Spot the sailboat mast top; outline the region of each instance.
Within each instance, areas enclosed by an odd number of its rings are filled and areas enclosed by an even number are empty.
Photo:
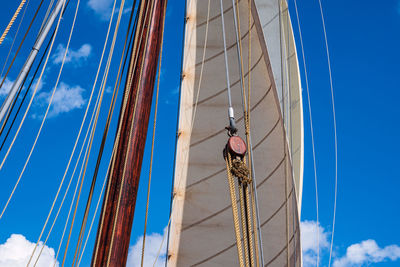
[[[43,28],[39,33],[32,49],[20,72],[17,77],[0,109],[0,121],[2,121],[8,110],[17,92],[23,81],[28,74],[29,70],[31,67],[37,55],[53,24],[57,16],[61,10],[65,5],[66,0],[58,0],[56,5]]]

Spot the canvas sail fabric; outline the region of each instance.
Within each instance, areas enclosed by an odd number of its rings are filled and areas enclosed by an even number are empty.
[[[206,33],[208,0],[188,0],[180,105],[179,126],[174,183],[174,193],[169,234],[168,255],[168,266],[238,266],[238,261],[230,198],[224,159],[222,152],[228,139],[225,128],[228,124],[227,111],[227,92],[220,9],[219,1],[211,1],[210,15],[203,74],[196,111],[195,110]],[[254,153],[254,162],[259,204],[265,266],[301,266],[301,256],[299,226],[299,214],[301,199],[303,140],[301,97],[297,62],[290,23],[281,24],[285,8],[281,8],[277,1],[265,0],[256,0],[252,2],[251,39],[251,131]],[[240,81],[233,16],[232,0],[223,0],[232,98],[240,136],[245,137],[243,119]],[[247,65],[249,29],[247,22],[248,6],[246,0],[240,0],[239,5],[240,23],[243,52],[245,81],[247,85],[248,69]],[[280,38],[277,44],[271,39],[273,48],[267,39],[273,34],[281,35],[285,26],[287,31],[286,47]],[[279,54],[285,63],[281,64],[279,60],[272,62],[269,55],[270,51]],[[282,28],[269,30],[265,24],[268,19],[265,14],[270,16],[269,20]],[[276,72],[280,74],[280,80],[276,78]]]

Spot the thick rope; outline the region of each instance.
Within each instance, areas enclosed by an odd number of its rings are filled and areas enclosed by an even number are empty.
[[[7,69],[6,73],[2,79],[1,83],[0,84],[0,88],[2,87],[15,60],[28,34],[34,21],[35,20],[44,1],[45,0],[41,0],[30,23],[27,30],[26,31],[23,38],[22,39],[16,52],[11,62],[9,67]],[[4,69],[4,65],[1,73],[3,73]]]
[[[246,215],[244,193],[244,184],[241,182],[238,183],[239,189],[238,187],[239,195],[239,200],[241,217],[242,229],[243,236],[244,252],[245,262],[245,266],[248,267],[250,266],[249,255],[249,246],[247,228],[246,223],[247,225]],[[234,173],[233,168],[235,167],[231,166],[231,172]],[[242,179],[241,178],[237,176],[233,174],[240,179]]]
[[[240,228],[239,220],[237,203],[235,185],[231,170],[232,161],[231,156],[229,152],[226,152],[226,165],[228,181],[230,192],[231,201],[233,218],[234,220],[234,227],[236,240],[238,255],[239,262],[239,266],[242,267],[244,266],[242,250],[242,246]]]
[[[249,235],[249,242],[251,247],[250,251],[250,255],[251,265],[252,267],[256,266],[254,257],[255,255],[253,250],[257,250],[257,245],[255,245],[255,249],[253,243],[254,238],[253,227],[252,227],[254,220],[255,222],[255,217],[252,218],[252,214],[253,215],[251,211],[252,207],[252,203],[251,199],[252,187],[250,183],[250,186],[246,185],[245,188],[246,186],[245,194],[246,192],[245,199],[247,215],[247,224]],[[256,257],[256,261],[258,265],[258,260]]]
[[[8,60],[13,48],[17,37],[21,26],[23,21],[24,21],[24,18],[30,2],[30,0],[28,0],[28,1],[25,7],[20,21],[18,25],[17,30],[14,36],[12,43],[10,47],[5,61],[3,65],[2,70],[0,74],[0,77],[2,77],[4,69],[7,64]]]
[[[248,27],[249,31],[248,42],[248,83],[247,98],[246,95],[246,91],[244,74],[243,51],[242,44],[240,15],[239,4],[238,0],[233,3],[234,13],[236,16],[237,23],[235,23],[236,28],[237,32],[236,34],[238,47],[238,57],[240,61],[240,65],[241,87],[242,102],[244,117],[245,131],[248,154],[248,159],[250,168],[249,170],[248,177],[252,177],[253,179],[250,192],[251,194],[255,193],[255,179],[254,175],[251,171],[254,167],[252,164],[252,151],[250,129],[250,100],[251,72],[251,3],[252,2],[248,1]],[[252,221],[251,216],[248,216],[247,219],[249,230],[250,258],[251,260],[251,266],[255,266],[254,259],[254,253],[256,256],[257,267],[260,265],[259,261],[262,260],[262,256],[260,259],[258,239],[257,214],[257,208],[255,198],[254,202],[248,201],[248,208],[249,210],[251,206],[254,210],[253,215],[255,215],[253,219],[255,223],[255,228],[256,234],[255,243],[253,243],[253,231],[251,231]],[[248,187],[246,190],[246,196],[248,193]]]
[[[10,29],[17,17],[20,12],[20,11],[24,5],[26,1],[27,0],[22,0],[20,4],[14,14],[12,18],[7,26],[5,30],[0,38],[0,46],[4,40]]]

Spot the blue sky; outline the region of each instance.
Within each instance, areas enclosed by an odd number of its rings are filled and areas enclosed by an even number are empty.
[[[400,54],[398,50],[400,43],[400,1],[392,0],[382,3],[374,1],[323,1],[332,65],[335,92],[338,138],[338,201],[333,260],[337,266],[399,266],[400,238],[397,228],[400,223],[399,195],[400,177],[397,171],[400,128],[396,125],[399,115],[397,100],[400,96],[398,83]],[[91,91],[108,24],[112,0],[90,0],[81,2],[68,56],[52,106],[35,150],[13,198],[0,223],[0,254],[18,246],[29,249],[37,240],[71,152]],[[305,124],[305,162],[302,216],[304,235],[304,258],[315,260],[315,231],[319,229],[321,238],[321,266],[328,266],[328,246],[332,229],[334,178],[334,149],[331,99],[321,20],[317,0],[298,1],[309,79],[317,161],[320,226],[316,226],[315,190],[307,103],[304,104]],[[148,246],[152,248],[160,246],[163,230],[168,223],[173,157],[163,157],[161,152],[173,153],[175,138],[183,25],[184,1],[169,1],[167,11],[163,63],[161,75],[160,108],[157,126],[156,143],[148,231],[151,235]],[[0,207],[3,207],[18,177],[38,130],[60,67],[60,59],[65,48],[77,1],[71,1],[60,27],[39,91],[15,144],[0,174]],[[131,241],[130,266],[136,266],[132,262],[138,258],[136,245],[142,234],[150,150],[146,149]],[[0,94],[2,102],[6,89],[16,77],[32,45],[40,24],[36,22]],[[117,71],[115,66],[110,71],[99,122],[94,144],[99,144],[107,110],[111,97],[110,89],[114,83]],[[51,247],[56,250],[68,211],[65,206],[43,253],[51,259]],[[105,175],[116,121],[114,116],[95,194],[96,202]],[[4,28],[20,1],[4,1],[0,14],[0,29]],[[0,68],[4,62],[19,22],[17,19],[4,43],[0,47]],[[31,1],[16,42],[20,41],[39,1]],[[86,202],[86,197],[96,157],[91,155],[81,203]],[[133,1],[127,1],[118,37],[123,40],[129,16],[127,8]],[[89,266],[95,230],[91,236],[81,266]],[[112,66],[118,65],[121,49],[116,49]],[[65,204],[71,202],[72,193],[68,193]],[[294,15],[293,1],[289,1],[290,9]],[[297,25],[293,20],[295,34],[298,38]],[[38,15],[43,18],[45,11],[44,7]],[[3,263],[0,258],[0,266],[7,266],[7,262]],[[4,158],[4,148],[0,153],[0,158]],[[99,147],[94,146],[94,156]],[[83,214],[78,213],[78,222]]]

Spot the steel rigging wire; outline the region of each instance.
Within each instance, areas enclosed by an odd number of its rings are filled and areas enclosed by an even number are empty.
[[[304,45],[303,41],[301,28],[297,4],[297,0],[294,0],[297,22],[299,32],[299,36],[302,56],[304,72],[305,77],[306,89],[308,105],[309,112],[310,128],[311,135],[312,151],[313,162],[314,178],[315,189],[316,211],[316,217],[317,227],[319,227],[319,206],[318,187],[317,168],[316,159],[315,144],[313,124],[312,113],[311,102],[309,90],[308,74],[307,69],[305,56],[304,49]],[[317,259],[316,266],[319,267],[320,247],[320,242],[319,231],[316,231],[317,239]]]

